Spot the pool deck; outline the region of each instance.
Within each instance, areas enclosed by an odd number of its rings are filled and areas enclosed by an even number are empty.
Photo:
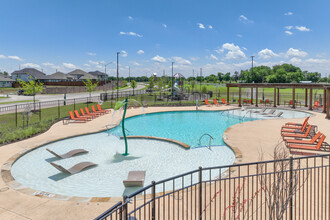
[[[92,201],[85,201],[78,197],[73,197],[65,201],[58,199],[49,198],[46,196],[36,196],[28,195],[30,192],[23,193],[16,190],[6,184],[12,181],[8,175],[8,166],[7,162],[21,152],[25,152],[38,146],[57,140],[78,135],[92,133],[104,130],[106,125],[110,123],[119,124],[121,117],[118,113],[112,120],[112,114],[107,114],[87,123],[73,123],[65,125],[61,122],[56,123],[46,132],[32,138],[0,147],[0,162],[2,169],[2,177],[0,181],[0,219],[93,219],[113,205],[117,200],[109,198],[105,199],[100,198]],[[289,121],[302,123],[303,119],[273,119],[271,120],[263,120],[253,121],[237,124],[227,129],[224,134],[224,138],[227,144],[234,149],[241,162],[253,162],[259,160],[262,153],[264,160],[271,159],[275,145],[281,144],[280,128],[284,123]],[[141,108],[129,109],[127,112],[127,117],[146,113],[170,111],[182,111],[195,110],[195,107],[147,107],[143,112]],[[326,120],[324,114],[312,111],[313,115],[310,119],[309,123],[318,126],[318,130],[330,138],[330,120]],[[202,106],[198,110],[223,110],[235,108],[237,106],[228,106],[212,107]],[[327,138],[326,141],[330,142]]]

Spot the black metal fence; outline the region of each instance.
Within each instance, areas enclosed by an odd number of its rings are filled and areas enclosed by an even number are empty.
[[[193,219],[307,219],[330,219],[330,154],[320,155],[259,162],[216,167],[202,168],[161,181],[155,182],[132,194],[123,197],[123,201],[119,202],[95,219],[97,220],[110,219]]]

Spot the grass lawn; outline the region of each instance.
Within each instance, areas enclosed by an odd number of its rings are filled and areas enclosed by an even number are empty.
[[[0,102],[0,105],[5,104],[19,103],[26,102],[33,102],[34,100],[22,100],[20,101],[3,102]],[[38,101],[40,100],[35,100],[37,102]]]

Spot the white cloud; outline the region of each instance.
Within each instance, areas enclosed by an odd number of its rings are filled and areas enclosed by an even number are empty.
[[[90,64],[83,64],[83,66],[90,67]]]
[[[173,60],[178,64],[187,65],[191,65],[191,62],[188,60],[181,57],[172,57]]]
[[[286,31],[284,32],[288,35],[292,35],[293,33],[290,31]]]
[[[165,28],[167,28],[167,24],[163,24],[161,25]]]
[[[233,60],[245,59],[246,57],[244,53],[240,48],[240,47],[235,45],[232,43],[226,43],[222,45],[222,49],[223,51],[226,50],[228,51],[226,55],[225,54],[225,59],[235,59]]]
[[[128,19],[131,20],[134,18],[132,16],[128,16]]]
[[[262,59],[267,59],[278,56],[278,55],[271,50],[267,48],[264,49],[258,52],[259,57]]]
[[[137,51],[137,54],[144,54],[144,51],[140,49],[140,50]]]
[[[8,56],[8,59],[16,60],[21,61],[23,60],[19,57],[17,56]]]
[[[143,35],[138,34],[134,32],[120,32],[120,35],[127,35],[132,36],[143,37]]]
[[[303,51],[298,50],[300,49],[295,49],[291,48],[286,52],[286,56],[289,57],[303,57],[307,56],[307,52]]]
[[[298,31],[306,32],[310,31],[310,29],[304,26],[295,26],[295,29],[300,30]]]
[[[0,54],[0,59],[5,59],[8,58],[4,55]]]
[[[150,59],[156,62],[163,63],[167,61],[165,58],[158,55],[157,55],[154,57]]]
[[[293,12],[288,12],[284,13],[284,15],[289,16],[293,15]]]
[[[219,59],[213,54],[211,54],[210,57],[210,59],[217,60]]]
[[[294,27],[292,26],[285,26],[284,28],[288,30],[290,30]]]
[[[120,52],[122,57],[127,57],[128,55],[128,53],[124,50],[123,50]]]
[[[198,27],[201,29],[205,29],[205,26],[201,23],[197,23]]]
[[[131,63],[135,66],[141,66],[141,64],[135,61],[134,61]]]
[[[47,63],[42,63],[43,66],[47,66],[50,67],[55,65],[53,63],[45,62]]]
[[[237,34],[236,36],[240,38],[244,37],[243,36],[242,34]]]
[[[243,23],[253,23],[253,21],[248,19],[246,16],[242,15],[239,16],[239,21],[241,21]]]
[[[22,64],[21,67],[26,68],[40,68],[40,65],[31,63],[24,63],[26,64]]]
[[[86,54],[90,56],[95,56],[96,54],[97,53],[89,52]]]
[[[70,63],[63,63],[63,65],[65,68],[72,69],[77,69],[77,68],[74,64]]]
[[[208,25],[209,30],[210,29],[213,29],[213,26],[212,25]]]
[[[189,58],[193,61],[195,61],[199,60],[199,57],[191,57]]]

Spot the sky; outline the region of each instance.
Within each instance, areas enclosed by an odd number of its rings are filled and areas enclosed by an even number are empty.
[[[185,76],[196,76],[202,70],[203,75],[240,71],[251,68],[251,56],[254,56],[254,66],[265,65],[270,66],[287,63],[300,67],[304,71],[319,71],[324,77],[330,73],[330,12],[330,1],[322,0],[292,0],[288,1],[280,0],[275,1],[261,0],[189,0],[92,0],[0,0],[0,71],[12,72],[20,68],[32,67],[44,71],[47,75],[60,71],[66,73],[78,68],[88,72],[97,70],[104,71],[107,63],[107,74],[113,77],[116,73],[117,52],[119,52],[119,75],[127,78],[130,69],[131,76],[149,76],[153,73],[171,75],[172,61],[174,73],[180,72]]]

